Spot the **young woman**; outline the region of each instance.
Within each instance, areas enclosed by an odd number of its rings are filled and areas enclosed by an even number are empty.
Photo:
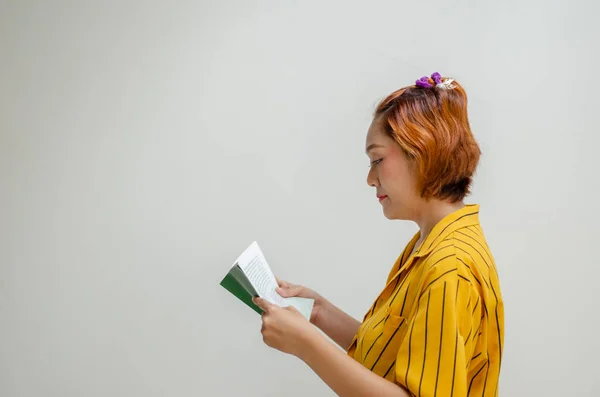
[[[390,94],[377,108],[366,138],[366,152],[372,164],[366,182],[374,188],[384,214],[389,219],[415,221],[419,229],[395,262],[380,294],[360,322],[356,320],[310,289],[281,281],[278,293],[285,297],[295,296],[315,298],[314,312],[309,322],[293,308],[281,308],[256,297],[256,303],[264,310],[262,332],[264,342],[269,346],[299,357],[340,396],[497,396],[503,344],[504,312],[496,266],[478,219],[479,205],[464,204],[480,155],[480,150],[471,132],[467,114],[467,97],[463,88],[454,80],[435,73]],[[314,324],[346,351],[342,351],[319,333],[310,323]]]

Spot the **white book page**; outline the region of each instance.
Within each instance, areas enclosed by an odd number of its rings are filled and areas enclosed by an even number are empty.
[[[291,305],[295,307],[302,313],[305,318],[310,319],[310,315],[312,311],[314,300],[312,299],[293,297],[295,298],[283,298],[277,293],[276,288],[278,287],[276,279],[261,250],[256,242],[253,242],[240,256],[237,261],[238,264],[256,290],[259,296],[278,306],[285,307]]]
[[[310,321],[310,316],[311,318],[312,311],[314,304],[314,299],[303,298],[299,297],[291,297],[289,298],[282,298],[286,301],[286,305],[290,305],[295,307],[306,319]]]
[[[244,252],[237,261],[240,267],[256,290],[260,297],[280,306],[284,305],[283,298],[274,290],[278,287],[276,279],[256,242],[254,242]]]

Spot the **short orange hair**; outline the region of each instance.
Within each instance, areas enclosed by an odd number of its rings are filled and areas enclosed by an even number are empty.
[[[469,194],[473,174],[475,173],[481,152],[471,130],[467,112],[467,96],[465,90],[455,81],[445,78],[441,79],[450,87],[438,87],[431,78],[427,78],[432,87],[425,88],[415,85],[404,87],[392,93],[377,106],[375,117],[380,119],[385,130],[401,147],[409,158],[414,161],[418,169],[418,182],[422,197],[449,200],[453,202],[459,201]]]

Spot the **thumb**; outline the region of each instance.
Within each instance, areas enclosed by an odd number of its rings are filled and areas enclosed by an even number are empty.
[[[265,312],[269,312],[269,311],[273,306],[273,304],[268,301],[267,300],[257,296],[253,298],[253,302],[260,308]]]
[[[301,314],[299,310],[295,307],[292,305],[288,305],[290,306],[286,306],[284,309],[288,311],[295,312],[293,313]]]
[[[279,277],[275,276],[278,287],[283,288],[287,288],[291,285],[289,283],[285,281],[280,279]]]

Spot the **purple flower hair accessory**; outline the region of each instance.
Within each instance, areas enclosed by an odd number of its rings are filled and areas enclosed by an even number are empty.
[[[436,72],[429,77],[424,76],[417,80],[416,81],[416,86],[423,88],[431,88],[435,87],[441,89],[452,89],[457,87],[451,83],[453,83],[455,79],[446,79],[444,82],[440,73]],[[431,79],[436,84],[431,84]]]
[[[416,81],[416,86],[423,88],[432,88],[433,86],[430,82],[429,84],[429,80],[427,76],[424,76],[417,80]]]
[[[442,76],[437,72],[436,72],[432,74],[431,77],[434,81],[436,85],[441,84],[442,84]]]

